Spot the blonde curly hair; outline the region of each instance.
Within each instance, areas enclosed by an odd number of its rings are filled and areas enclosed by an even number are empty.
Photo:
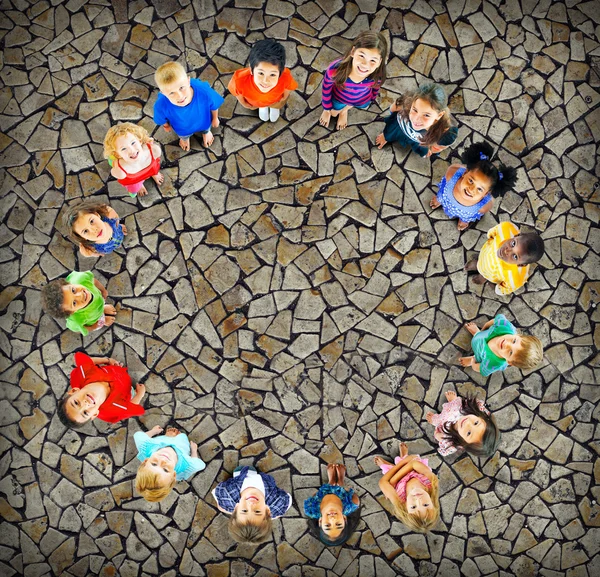
[[[139,139],[142,145],[144,145],[151,141],[151,136],[145,128],[130,122],[124,122],[111,127],[108,131],[103,142],[104,150],[104,158],[111,160],[121,158],[116,148],[116,139],[129,133]]]

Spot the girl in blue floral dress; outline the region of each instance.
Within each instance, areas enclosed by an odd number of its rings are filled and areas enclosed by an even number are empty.
[[[446,215],[450,218],[459,218],[458,230],[462,231],[468,227],[470,223],[477,221],[493,207],[493,198],[503,194],[517,183],[516,170],[501,164],[497,167],[491,162],[493,148],[487,143],[479,142],[471,145],[463,153],[461,158],[464,164],[451,164],[439,185],[438,194],[431,200],[430,205],[433,209],[442,206]]]
[[[329,464],[327,468],[328,483],[322,485],[314,496],[310,497],[304,501],[304,511],[309,520],[309,532],[327,546],[336,546],[345,543],[353,533],[360,520],[360,501],[353,489],[345,489],[344,484],[346,469],[344,465]]]
[[[64,216],[64,222],[72,241],[79,246],[80,252],[84,257],[97,257],[108,254],[121,246],[127,231],[124,225],[120,223],[119,215],[108,205],[93,199],[88,199],[68,208]]]

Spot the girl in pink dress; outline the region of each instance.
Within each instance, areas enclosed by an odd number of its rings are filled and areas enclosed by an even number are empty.
[[[380,457],[375,457],[375,464],[379,466],[384,474],[379,482],[379,486],[386,498],[392,503],[394,515],[405,525],[414,531],[425,533],[433,529],[439,519],[440,511],[438,478],[429,467],[427,459],[422,459],[417,455],[408,455],[408,450],[406,444],[402,442],[400,446],[400,456],[395,459],[394,466]]]
[[[435,426],[435,438],[439,444],[439,453],[444,456],[463,450],[475,456],[482,457],[489,457],[495,453],[500,441],[500,433],[494,417],[490,414],[484,403],[474,396],[468,395],[463,398],[458,397],[454,391],[448,391],[445,396],[448,402],[444,404],[440,414],[429,412],[426,416],[427,421]]]

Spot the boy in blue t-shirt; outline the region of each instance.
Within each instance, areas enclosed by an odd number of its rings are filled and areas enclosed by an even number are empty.
[[[205,82],[197,79],[190,79],[182,65],[176,62],[167,62],[158,68],[155,74],[155,80],[161,92],[154,106],[154,122],[164,127],[166,131],[174,130],[180,139],[179,144],[184,151],[190,150],[190,136],[198,131],[202,134],[204,147],[209,147],[215,139],[210,128],[219,126],[218,109],[225,100]]]

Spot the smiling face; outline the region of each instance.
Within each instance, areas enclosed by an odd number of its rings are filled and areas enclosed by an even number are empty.
[[[97,417],[101,406],[105,401],[110,391],[108,383],[102,382],[95,382],[87,385],[79,389],[70,389],[64,407],[67,417],[72,421],[76,423],[84,423]]]
[[[497,251],[497,256],[502,260],[510,264],[521,266],[527,265],[526,256],[527,258],[526,244],[520,236],[517,236],[511,239],[508,239],[501,244]]]
[[[240,493],[240,499],[235,508],[238,520],[243,524],[248,523],[255,524],[259,524],[264,521],[266,514],[269,509],[266,504],[264,494],[259,490],[253,487],[249,487]]]
[[[139,139],[131,133],[126,133],[126,134],[119,136],[115,139],[115,148],[120,158],[126,161],[133,162],[137,160],[142,150],[142,145]]]
[[[418,131],[427,130],[444,115],[444,111],[438,111],[432,107],[430,103],[423,99],[416,99],[412,105],[409,114],[409,119],[413,128]]]
[[[474,415],[469,415],[462,417],[456,422],[455,426],[456,430],[462,439],[468,443],[480,443],[486,430],[486,424],[481,418]]]
[[[429,493],[417,478],[413,478],[406,484],[406,507],[409,514],[418,516],[422,518],[426,517],[431,514],[434,506]]]
[[[259,62],[252,71],[252,74],[254,83],[261,92],[266,93],[272,90],[276,86],[280,76],[280,71],[277,65],[267,62]]]
[[[151,456],[143,461],[139,468],[143,468],[148,472],[157,475],[157,485],[163,487],[170,486],[176,476],[175,467],[178,459],[174,449],[170,447],[165,447],[155,451]]]
[[[381,64],[382,58],[378,49],[356,48],[352,50],[352,70],[354,75],[361,80],[365,79],[375,72]]]
[[[63,297],[62,308],[65,312],[71,314],[87,306],[91,301],[93,297],[89,290],[80,285],[72,284],[65,284],[62,288]]]
[[[521,335],[505,335],[497,338],[498,344],[496,353],[502,358],[506,360],[509,364],[513,364],[514,360],[519,357],[519,354],[522,354],[523,346],[523,341]]]
[[[456,184],[454,190],[454,195],[461,204],[468,206],[476,204],[488,194],[492,184],[491,179],[478,169],[473,169],[466,171]]]
[[[186,75],[182,74],[177,79],[170,83],[160,86],[161,93],[167,97],[172,104],[182,107],[187,105],[191,102],[193,95],[193,90],[190,84],[190,78]]]
[[[322,500],[320,509],[321,515],[318,521],[320,528],[327,536],[329,540],[334,541],[338,538],[343,531],[345,527],[347,519],[343,514],[343,506],[341,500],[336,495],[327,495]]]
[[[79,215],[73,223],[72,228],[73,232],[85,240],[96,243],[104,243],[111,239],[112,234],[112,230],[109,224],[103,221],[101,217],[96,213],[84,213]]]

